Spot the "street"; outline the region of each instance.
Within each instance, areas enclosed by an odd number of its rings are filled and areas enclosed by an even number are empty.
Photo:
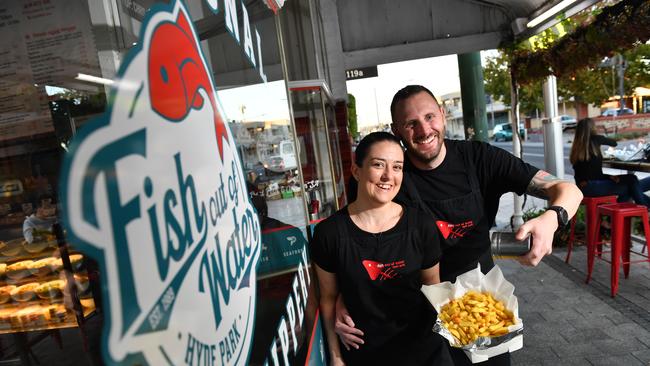
[[[540,142],[529,142],[527,141],[522,144],[523,160],[536,167],[543,169],[545,168],[544,153],[544,145]],[[568,176],[573,177],[573,170],[569,160],[569,155],[571,147],[571,144],[565,142],[563,150],[564,152],[564,172],[566,178]],[[502,142],[489,141],[491,145],[496,146],[512,153],[513,149],[512,141]],[[565,138],[563,141],[567,141]]]

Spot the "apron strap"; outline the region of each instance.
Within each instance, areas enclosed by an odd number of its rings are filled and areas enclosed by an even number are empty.
[[[415,203],[415,207],[416,207],[426,212],[435,218],[436,216],[424,202],[421,197],[418,191],[413,182],[409,172],[405,170],[404,174],[404,178],[402,182],[408,196],[412,203]]]
[[[463,159],[466,169],[468,181],[473,192],[477,190],[480,191],[480,187],[473,159],[472,143],[468,143],[464,144],[464,148],[462,149],[462,153]]]

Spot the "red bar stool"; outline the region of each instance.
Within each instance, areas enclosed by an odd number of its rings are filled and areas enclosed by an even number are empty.
[[[588,248],[590,244],[595,244],[596,236],[599,226],[595,224],[599,216],[598,215],[598,206],[604,204],[611,204],[617,202],[617,195],[609,195],[611,196],[588,197],[584,197],[580,204],[585,206],[586,230],[586,244]],[[567,254],[565,262],[569,263],[573,245],[575,238],[575,228],[576,216],[575,214],[571,220],[570,235],[567,246]]]
[[[617,203],[615,204],[607,204],[599,206],[598,211],[597,227],[599,227],[601,222],[601,215],[606,215],[611,217],[611,262],[611,296],[614,297],[618,290],[619,272],[621,261],[623,265],[625,279],[629,277],[630,263],[646,262],[650,262],[650,258],[644,255],[645,259],[632,261],[630,260],[631,246],[631,218],[639,216],[643,224],[646,243],[650,241],[650,224],[648,221],[648,207],[631,203]],[[586,282],[588,283],[591,278],[593,268],[594,258],[597,254],[596,246],[600,243],[600,234],[598,230],[594,244],[588,247],[588,272]]]

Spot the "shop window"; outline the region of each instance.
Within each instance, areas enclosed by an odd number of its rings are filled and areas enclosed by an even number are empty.
[[[102,364],[102,334],[112,321],[103,305],[118,301],[114,288],[100,288],[106,276],[103,265],[75,247],[62,228],[58,193],[61,189],[61,166],[81,133],[115,103],[112,91],[120,68],[129,61],[129,52],[143,46],[140,37],[150,12],[173,2],[103,1],[24,1],[0,4],[4,37],[0,61],[3,78],[0,82],[0,266],[0,360],[19,357],[24,364]],[[257,285],[253,334],[244,335],[252,339],[249,365],[261,365],[286,354],[292,364],[305,364],[316,319],[317,300],[307,252],[309,210],[318,202],[315,217],[323,218],[336,210],[334,176],[338,183],[340,165],[331,165],[324,108],[319,95],[313,97],[319,109],[297,109],[310,113],[310,127],[301,134],[290,117],[288,96],[276,31],[278,18],[263,1],[219,2],[219,12],[210,8],[210,1],[185,1],[216,91],[218,107],[234,139],[248,195],[261,223],[262,246],[256,270]],[[224,7],[234,4],[238,22],[227,19]],[[290,353],[281,330],[285,327],[291,340]],[[226,355],[216,339],[215,352]],[[248,31],[253,42],[246,45],[244,36]],[[141,271],[156,271],[152,268],[136,268],[133,275]],[[240,19],[249,18],[248,30]],[[300,179],[308,171],[308,182]],[[296,280],[302,285],[296,292]]]

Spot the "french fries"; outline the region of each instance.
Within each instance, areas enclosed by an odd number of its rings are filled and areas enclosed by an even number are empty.
[[[468,291],[463,297],[453,300],[442,307],[439,316],[443,324],[446,328],[458,341],[463,346],[474,342],[479,336],[486,337],[500,336],[508,333],[508,327],[514,324],[514,314],[506,308],[502,302],[495,299],[488,293],[479,293],[475,291]]]

